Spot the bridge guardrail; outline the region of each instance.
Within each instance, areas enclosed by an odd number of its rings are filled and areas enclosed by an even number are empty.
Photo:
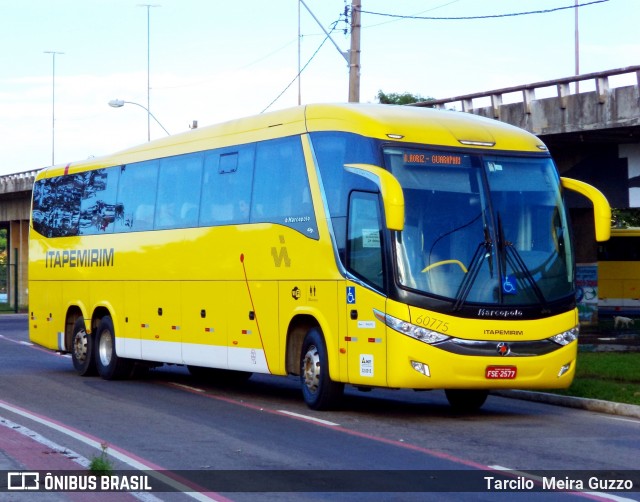
[[[523,110],[525,114],[531,114],[531,103],[535,98],[535,90],[541,88],[556,87],[561,109],[566,109],[570,88],[570,84],[585,81],[594,80],[599,104],[605,104],[609,87],[609,77],[619,75],[636,73],[636,85],[640,87],[640,64],[616,69],[539,82],[458,96],[415,103],[411,106],[442,108],[451,103],[461,103],[462,111],[467,112],[472,111],[474,99],[490,97],[494,118],[499,118],[503,95],[520,92],[522,96]]]
[[[4,175],[0,175],[0,193],[5,193],[32,190],[36,175],[42,169],[34,169],[34,170]]]

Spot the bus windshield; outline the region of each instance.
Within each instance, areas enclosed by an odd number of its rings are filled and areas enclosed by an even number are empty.
[[[506,305],[523,305],[542,304],[564,298],[573,293],[573,261],[568,234],[568,224],[560,192],[560,182],[551,159],[547,157],[531,156],[482,155],[453,151],[427,150],[389,147],[384,150],[385,163],[403,187],[405,202],[405,224],[403,232],[398,232],[395,244],[400,285],[415,291],[452,300],[459,309],[466,303]]]

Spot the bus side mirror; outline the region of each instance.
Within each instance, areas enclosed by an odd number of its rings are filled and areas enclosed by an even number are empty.
[[[561,181],[563,188],[582,194],[592,202],[594,213],[595,235],[597,242],[609,241],[611,229],[611,208],[605,196],[596,188],[584,182],[570,178],[561,177]]]
[[[402,188],[397,180],[389,171],[377,166],[366,164],[346,164],[345,169],[350,172],[368,179],[375,183],[378,187],[382,195],[387,228],[391,230],[402,231],[404,227],[404,198]]]

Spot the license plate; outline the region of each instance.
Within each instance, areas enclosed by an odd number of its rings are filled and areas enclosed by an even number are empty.
[[[515,379],[517,372],[517,367],[513,366],[487,366],[485,374],[486,379]]]

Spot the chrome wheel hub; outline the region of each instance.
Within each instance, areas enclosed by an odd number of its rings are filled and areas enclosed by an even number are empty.
[[[74,338],[73,345],[73,350],[75,358],[79,361],[84,361],[87,356],[87,336],[84,330],[76,333]]]
[[[320,376],[321,368],[319,355],[316,346],[310,346],[303,359],[303,368],[304,383],[308,390],[313,393],[317,393],[320,383]]]
[[[100,335],[99,340],[98,353],[100,361],[103,366],[107,366],[110,364],[113,352],[113,337],[109,331],[106,330]]]

